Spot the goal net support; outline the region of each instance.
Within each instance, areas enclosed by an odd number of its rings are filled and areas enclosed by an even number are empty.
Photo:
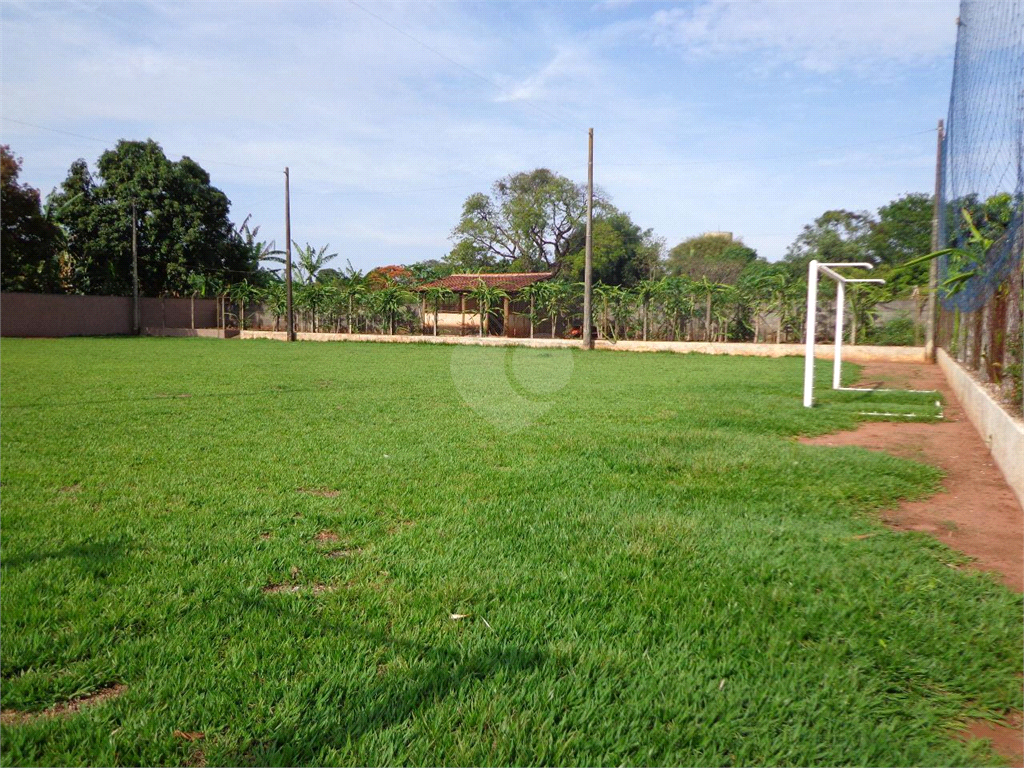
[[[820,263],[816,260],[810,260],[808,272],[808,284],[805,359],[803,402],[804,407],[813,407],[814,368],[817,306],[817,289],[819,274],[823,274],[837,283],[833,378],[833,389],[840,389],[842,344],[844,321],[845,289],[846,283],[870,283],[885,284],[884,279],[848,278],[835,271],[839,267],[872,269],[874,265],[864,262],[838,263]]]

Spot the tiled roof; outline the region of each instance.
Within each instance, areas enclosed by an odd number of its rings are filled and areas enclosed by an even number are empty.
[[[512,293],[540,281],[549,279],[553,276],[553,272],[534,272],[530,273],[488,273],[454,274],[419,286],[417,290],[423,290],[431,287],[442,286],[454,292],[468,292],[474,288],[482,281],[489,286],[498,288],[507,292]]]

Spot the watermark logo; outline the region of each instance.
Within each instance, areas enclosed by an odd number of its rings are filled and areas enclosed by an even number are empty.
[[[453,349],[451,360],[451,372],[453,381],[464,402],[480,416],[504,431],[517,431],[527,428],[554,406],[558,394],[568,385],[574,370],[574,356],[569,348],[533,348],[517,346],[499,347],[460,345]]]

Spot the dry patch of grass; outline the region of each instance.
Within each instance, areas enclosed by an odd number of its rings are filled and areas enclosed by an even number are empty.
[[[311,584],[269,584],[260,590],[265,594],[300,593],[307,593],[316,595],[336,591],[339,586],[318,582]]]
[[[324,498],[335,498],[339,496],[341,492],[338,490],[323,488],[300,488],[297,492]]]

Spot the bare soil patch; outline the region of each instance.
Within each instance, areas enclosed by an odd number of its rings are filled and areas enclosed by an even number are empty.
[[[327,530],[323,530],[315,535],[315,541],[319,543],[334,543],[340,541],[340,536],[332,531]]]
[[[74,483],[76,484],[61,487],[60,492],[63,494],[75,494],[79,493],[82,489],[82,485],[79,483]]]
[[[300,488],[298,492],[324,498],[334,498],[339,496],[341,492],[337,490],[322,488]]]
[[[352,549],[337,549],[326,552],[325,557],[333,559],[344,558],[348,558],[358,554],[363,550],[356,548]]]
[[[854,445],[938,466],[946,473],[940,493],[924,501],[906,502],[897,509],[881,512],[881,520],[892,529],[920,531],[930,534],[948,546],[973,558],[972,567],[996,573],[1007,586],[1024,593],[1024,512],[982,440],[966,416],[938,366],[923,364],[870,363],[864,365],[859,386],[941,391],[945,400],[943,422],[936,423],[869,422],[852,431],[802,440],[805,444],[835,446]]]
[[[1024,765],[1024,716],[1020,713],[1014,713],[1001,723],[995,723],[985,720],[975,720],[957,734],[957,738],[966,741],[974,739],[990,740],[992,750],[1006,758],[1012,766],[1019,766]]]
[[[321,594],[336,591],[338,587],[335,585],[331,585],[317,582],[312,584],[269,584],[262,589],[263,594],[300,593]]]
[[[989,452],[936,365],[919,364],[865,363],[858,386],[940,391],[944,397],[944,420],[938,423],[871,422],[849,432],[801,440],[807,445],[855,445],[934,465],[946,472],[941,491],[925,501],[905,502],[897,509],[881,512],[881,520],[892,529],[927,532],[946,545],[973,558],[972,567],[996,573],[1005,585],[1018,592],[1024,592],[1024,512]],[[955,736],[964,740],[990,739],[992,750],[1009,760],[1011,765],[1024,766],[1024,717],[1015,711],[1001,724],[976,719]]]
[[[70,716],[76,714],[84,707],[95,705],[120,696],[127,690],[127,685],[117,684],[99,689],[94,693],[65,702],[60,702],[45,710],[38,712],[23,712],[12,710],[0,712],[0,721],[5,725],[20,725],[37,718],[49,718]]]

